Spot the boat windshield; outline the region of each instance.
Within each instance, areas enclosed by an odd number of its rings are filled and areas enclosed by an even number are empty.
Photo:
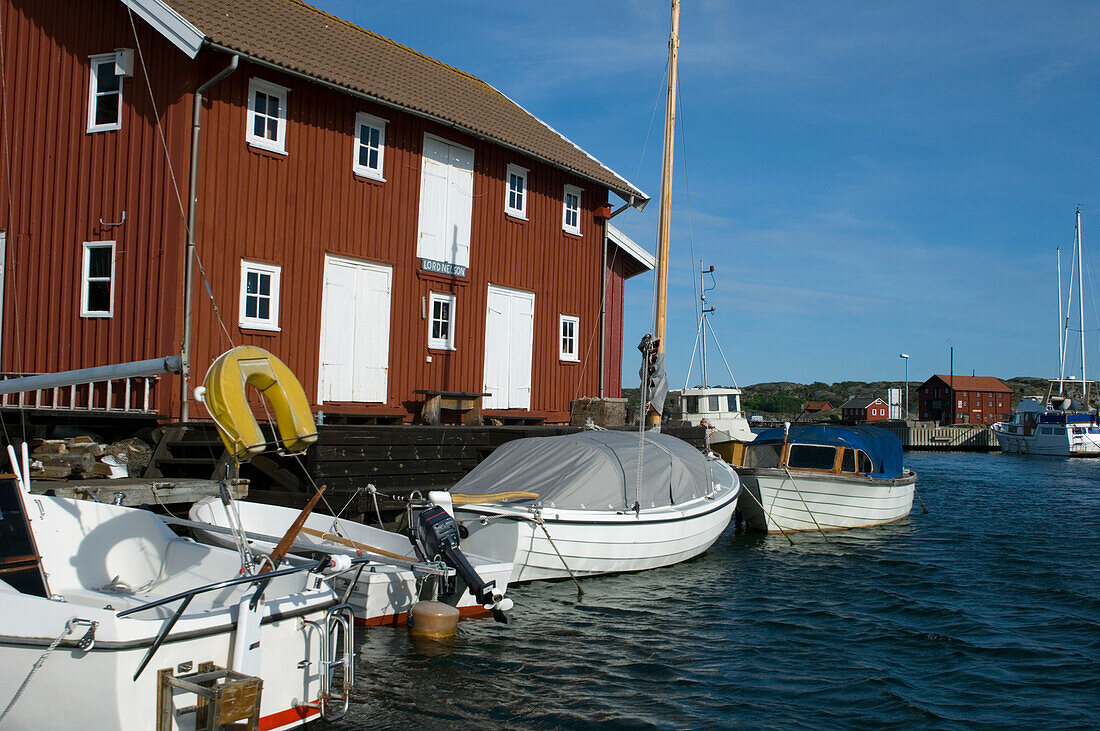
[[[743,466],[751,468],[775,468],[779,466],[782,447],[782,443],[754,444],[751,443],[746,446],[743,462]]]
[[[789,449],[787,464],[791,469],[807,469],[832,471],[835,463],[837,447],[820,445],[792,444]]]

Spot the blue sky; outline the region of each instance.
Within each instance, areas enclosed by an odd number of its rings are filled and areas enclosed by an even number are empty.
[[[1100,252],[1100,200],[1097,117],[1100,112],[1100,2],[737,2],[704,0],[681,4],[680,95],[670,263],[668,361],[672,386],[683,385],[696,327],[692,255],[717,268],[714,325],[739,386],[764,381],[901,380],[900,352],[910,353],[909,378],[915,382],[947,369],[952,345],[956,374],[1053,377],[1058,369],[1056,247],[1062,247],[1067,272],[1077,205],[1082,209],[1088,291],[1090,249]],[[641,245],[655,250],[669,9],[665,1],[527,3],[323,0],[319,7],[484,79],[655,198],[642,214],[628,210],[613,222]],[[651,327],[652,276],[628,282],[624,385],[636,384],[637,342]],[[1089,374],[1100,377],[1097,307],[1086,290]],[[711,382],[730,382],[722,362],[711,360]]]

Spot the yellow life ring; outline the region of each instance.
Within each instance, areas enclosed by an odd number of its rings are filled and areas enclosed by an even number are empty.
[[[215,360],[207,373],[201,398],[215,421],[218,431],[230,454],[246,459],[265,450],[265,441],[259,425],[248,403],[246,386],[250,385],[258,389],[269,401],[274,413],[281,443],[290,452],[304,452],[317,438],[317,430],[304,389],[291,370],[278,358],[264,349],[253,346],[239,346],[228,351]]]

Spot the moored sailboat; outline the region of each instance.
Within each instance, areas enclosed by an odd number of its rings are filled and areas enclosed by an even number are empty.
[[[1077,208],[1074,236],[1075,267],[1071,267],[1069,303],[1066,316],[1062,318],[1060,249],[1058,262],[1059,302],[1059,348],[1060,370],[1059,378],[1051,380],[1045,399],[1025,398],[1021,400],[1009,421],[995,423],[991,427],[1003,452],[1049,456],[1086,457],[1100,457],[1100,424],[1096,410],[1090,407],[1090,390],[1093,383],[1086,377],[1085,336],[1083,296],[1083,255],[1081,237],[1081,212]],[[1081,379],[1066,378],[1066,351],[1069,340],[1069,311],[1072,306],[1074,270],[1077,278],[1080,333]],[[1078,391],[1079,401],[1069,397],[1075,386]]]

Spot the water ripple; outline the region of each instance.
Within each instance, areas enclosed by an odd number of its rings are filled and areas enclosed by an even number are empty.
[[[402,631],[378,627],[359,631],[358,681],[352,711],[340,728],[458,727],[684,729],[706,728],[935,727],[1100,727],[1100,462],[972,454],[948,455],[913,454],[906,459],[920,475],[919,491],[930,510],[897,525],[828,535],[800,534],[791,546],[782,536],[737,535],[730,529],[706,555],[685,564],[638,574],[583,579],[583,598],[569,581],[529,584],[512,590],[516,606],[509,626],[486,621],[463,622],[453,645],[417,645]]]

